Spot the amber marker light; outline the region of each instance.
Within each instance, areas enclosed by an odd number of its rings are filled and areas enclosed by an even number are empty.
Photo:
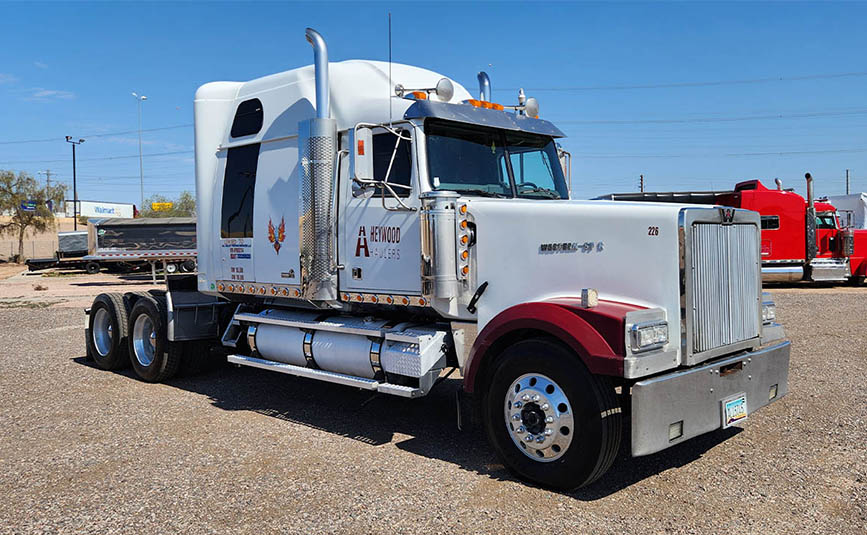
[[[467,260],[469,255],[468,253],[469,252],[465,250],[461,252],[461,257],[463,260]]]
[[[469,271],[469,267],[464,265],[461,271],[463,275],[468,275]]]
[[[463,229],[466,229],[468,225],[467,221],[466,220],[462,220],[460,223],[460,227]]]
[[[459,210],[462,215],[467,213],[468,208],[467,205],[461,205]]]

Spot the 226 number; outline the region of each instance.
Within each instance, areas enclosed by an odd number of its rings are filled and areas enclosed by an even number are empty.
[[[651,236],[658,236],[659,234],[659,227],[657,226],[649,226],[648,229],[648,235]]]

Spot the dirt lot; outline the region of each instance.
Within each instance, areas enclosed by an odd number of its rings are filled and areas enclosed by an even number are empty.
[[[481,435],[455,432],[453,400],[458,381],[449,381],[422,400],[395,399],[253,369],[220,366],[199,376],[176,378],[168,384],[144,384],[126,373],[98,371],[83,359],[83,314],[68,304],[111,287],[103,276],[0,281],[1,296],[25,289],[33,280],[48,281],[51,293],[68,300],[42,309],[25,304],[34,296],[21,294],[23,307],[3,296],[0,304],[0,533],[498,533],[515,531],[541,533],[814,533],[863,534],[867,518],[867,343],[863,322],[867,314],[867,288],[775,289],[779,315],[793,342],[789,395],[750,417],[743,427],[712,433],[646,458],[621,458],[600,482],[574,493],[556,493],[517,481],[497,462]]]
[[[152,284],[150,274],[130,274],[119,277],[105,273],[89,275],[81,271],[71,270],[50,270],[30,272],[20,264],[0,264],[0,308],[21,307],[33,307],[40,308],[52,306],[63,307],[82,308],[90,305],[95,295],[104,292],[146,291],[153,288],[162,288]]]

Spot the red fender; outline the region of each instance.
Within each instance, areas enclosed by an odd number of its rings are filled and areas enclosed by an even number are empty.
[[[474,392],[476,376],[483,363],[490,357],[489,351],[496,342],[514,331],[529,329],[543,332],[557,338],[573,349],[592,374],[622,377],[625,352],[625,316],[627,312],[645,308],[629,304],[600,300],[598,306],[591,308],[582,308],[578,298],[558,298],[541,302],[524,303],[508,308],[493,318],[480,333],[472,347],[465,370],[463,388],[468,393]]]

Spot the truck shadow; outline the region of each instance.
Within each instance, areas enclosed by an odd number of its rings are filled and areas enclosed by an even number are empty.
[[[179,377],[168,382],[169,386],[207,396],[214,406],[229,411],[249,411],[334,434],[372,445],[381,445],[394,442],[397,448],[417,455],[453,463],[464,469],[496,480],[522,482],[501,464],[487,442],[482,428],[461,432],[456,429],[456,393],[462,382],[458,379],[447,379],[424,398],[412,400],[371,393],[350,388],[251,368],[233,368],[228,364],[193,376]],[[656,474],[688,464],[698,459],[707,451],[740,432],[739,428],[730,428],[701,436],[653,455],[637,458],[629,457],[626,437],[613,467],[597,482],[587,487],[563,494],[582,501],[593,501],[606,497]],[[74,362],[101,371],[83,357],[77,357]],[[129,369],[115,373],[130,380],[137,380]]]
[[[115,287],[121,284],[132,287],[135,286],[152,286],[153,284],[150,279],[121,279],[114,281],[103,281],[81,282],[73,282],[69,283],[70,286],[87,287],[103,287],[108,286]]]

